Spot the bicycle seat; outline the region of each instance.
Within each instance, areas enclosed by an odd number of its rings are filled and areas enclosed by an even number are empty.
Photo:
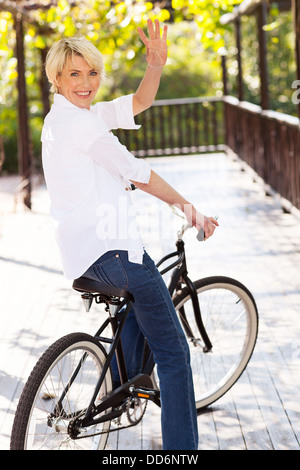
[[[123,289],[120,289],[113,286],[110,286],[100,281],[96,281],[85,277],[81,277],[74,280],[72,285],[73,289],[81,292],[96,293],[106,295],[106,296],[121,297],[125,299],[133,299],[130,293]]]

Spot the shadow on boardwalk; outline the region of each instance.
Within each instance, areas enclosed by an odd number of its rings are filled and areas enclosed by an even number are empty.
[[[274,450],[299,450],[300,432],[300,319],[300,220],[297,214],[285,214],[274,199],[266,196],[262,187],[253,181],[250,173],[241,171],[240,165],[222,154],[209,155],[160,158],[151,160],[152,167],[206,214],[219,216],[220,227],[207,243],[199,244],[191,230],[186,236],[189,273],[192,279],[218,274],[237,278],[248,287],[255,297],[260,315],[260,329],[257,347],[246,372],[230,392],[199,416],[199,449],[210,450]],[[83,331],[94,334],[103,314],[95,309],[89,316],[83,312],[80,296],[71,290],[71,283],[63,278],[49,217],[49,200],[44,186],[37,186],[33,194],[33,213],[24,211],[18,206],[15,213],[12,193],[16,179],[0,177],[0,283],[1,287],[0,306],[0,449],[8,449],[11,427],[17,402],[26,378],[40,355],[54,340],[71,331]],[[167,206],[144,193],[136,191],[134,197],[147,251],[155,260],[174,247],[176,231],[182,223],[172,215]],[[112,436],[109,441],[109,449],[157,449],[161,448],[160,417],[159,410],[150,404],[142,425]]]

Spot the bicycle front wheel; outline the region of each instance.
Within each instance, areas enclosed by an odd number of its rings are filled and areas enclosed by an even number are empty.
[[[177,293],[172,300],[177,311],[190,346],[191,362],[194,383],[196,406],[198,410],[213,403],[226,393],[237,381],[245,369],[250,359],[255,346],[258,330],[258,317],[257,308],[253,297],[246,287],[236,280],[226,277],[209,277],[194,282],[198,297],[202,321],[212,345],[212,349],[206,353],[203,341],[198,329],[191,298],[187,287]]]
[[[14,421],[11,438],[11,450],[96,450],[105,448],[110,426],[110,421],[80,430],[80,439],[73,439],[69,431],[72,420],[83,415],[90,403],[94,394],[96,385],[100,377],[107,357],[104,348],[91,336],[84,333],[74,333],[66,336],[57,341],[43,354],[30,375],[22,393],[17,409]],[[112,382],[110,369],[109,368],[96,400],[101,399],[112,390]]]

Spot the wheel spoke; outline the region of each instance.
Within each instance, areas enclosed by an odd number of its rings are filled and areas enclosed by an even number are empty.
[[[85,414],[85,410],[89,407],[106,360],[106,353],[96,340],[88,335],[81,333],[76,333],[67,336],[53,344],[44,354],[37,364],[28,380],[21,397],[16,414],[12,434],[11,449],[46,450],[73,449],[83,449],[88,450],[105,447],[107,435],[110,425],[109,421],[86,428],[78,429],[80,439],[74,439],[73,430],[73,420]],[[105,395],[111,391],[112,385],[110,371],[108,370],[98,395]],[[102,435],[92,435],[103,431]]]
[[[189,341],[191,358],[191,364],[194,382],[195,396],[198,409],[212,403],[222,396],[238,379],[245,368],[252,354],[256,342],[258,323],[258,317],[255,302],[247,289],[237,281],[223,277],[216,277],[195,281],[203,323],[213,346],[212,351],[206,352],[200,347],[195,347],[195,341]],[[187,323],[189,328],[193,333],[194,338],[199,338],[199,333],[195,319],[192,302],[186,287],[174,300],[175,307],[178,311],[184,308]]]

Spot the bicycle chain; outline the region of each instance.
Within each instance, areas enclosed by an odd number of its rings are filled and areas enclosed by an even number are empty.
[[[127,418],[130,424],[118,427],[114,429],[109,428],[108,430],[90,434],[80,435],[80,430],[76,428],[76,423],[81,419],[78,417],[69,422],[68,429],[68,433],[71,438],[75,440],[82,439],[99,435],[106,434],[113,432],[119,431],[125,429],[135,426],[141,421],[145,413],[147,406],[147,400],[145,400],[144,408],[141,414],[140,418],[133,422],[129,412],[130,407],[132,403],[131,404],[130,399],[124,410],[123,414],[126,413]],[[121,416],[117,419],[121,418],[122,414]]]
[[[95,433],[83,435],[79,435],[72,437],[71,436],[71,434],[69,434],[71,438],[75,440],[81,439],[85,439],[86,438],[100,435],[104,434],[108,434],[112,432],[118,431],[132,427],[137,425],[138,423],[137,421],[136,423],[130,424],[113,429],[109,429],[105,431],[102,431]],[[68,434],[69,432],[69,427],[68,429]]]
[[[139,423],[142,419],[146,411],[148,401],[135,397],[129,399],[126,409],[126,415],[129,422],[130,423],[134,424],[134,425]],[[139,409],[140,409],[141,413],[140,417],[136,418],[134,418],[134,411]],[[130,411],[133,411],[133,413],[130,413]]]

